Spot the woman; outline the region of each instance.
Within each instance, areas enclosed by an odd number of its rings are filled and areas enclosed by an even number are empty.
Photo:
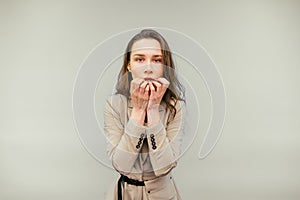
[[[175,68],[169,47],[164,38],[156,31],[149,29],[144,29],[130,40],[127,46],[122,67],[119,76],[115,94],[109,97],[106,102],[104,117],[104,128],[108,145],[107,151],[113,166],[120,175],[115,185],[113,192],[107,194],[106,199],[115,200],[126,199],[124,200],[169,199],[176,200],[181,199],[172,176],[171,171],[177,164],[180,153],[180,148],[183,133],[184,95],[183,88],[177,78],[175,72]]]

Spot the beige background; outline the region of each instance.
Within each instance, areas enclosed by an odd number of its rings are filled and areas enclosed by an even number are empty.
[[[110,185],[115,175],[114,171],[101,165],[87,153],[81,144],[74,127],[71,102],[73,86],[79,66],[90,50],[103,40],[118,32],[138,27],[150,26],[171,28],[183,32],[195,39],[204,46],[218,66],[223,77],[227,96],[227,117],[221,139],[211,155],[204,160],[198,160],[197,155],[204,133],[200,132],[193,145],[184,155],[175,171],[177,183],[184,199],[227,200],[295,200],[300,198],[300,135],[300,93],[299,89],[300,57],[300,1],[294,1],[138,1],[0,1],[0,186],[0,199],[7,200],[54,200],[99,200]]]

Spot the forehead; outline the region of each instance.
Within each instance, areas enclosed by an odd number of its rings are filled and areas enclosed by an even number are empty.
[[[157,40],[153,39],[142,39],[135,42],[134,43],[131,50],[132,52],[132,54],[150,54],[161,55],[161,48],[160,44]]]

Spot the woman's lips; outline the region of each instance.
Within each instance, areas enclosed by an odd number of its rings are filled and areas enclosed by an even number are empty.
[[[152,78],[144,78],[144,80],[149,81],[155,80]]]

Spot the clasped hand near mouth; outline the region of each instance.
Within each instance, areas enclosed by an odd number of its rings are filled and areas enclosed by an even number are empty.
[[[164,78],[152,79],[146,79],[136,78],[131,81],[131,85],[130,90],[131,100],[133,107],[131,116],[136,122],[140,124],[144,124],[145,117],[147,117],[148,125],[151,125],[159,122],[159,106],[164,95],[169,85],[169,81]]]

